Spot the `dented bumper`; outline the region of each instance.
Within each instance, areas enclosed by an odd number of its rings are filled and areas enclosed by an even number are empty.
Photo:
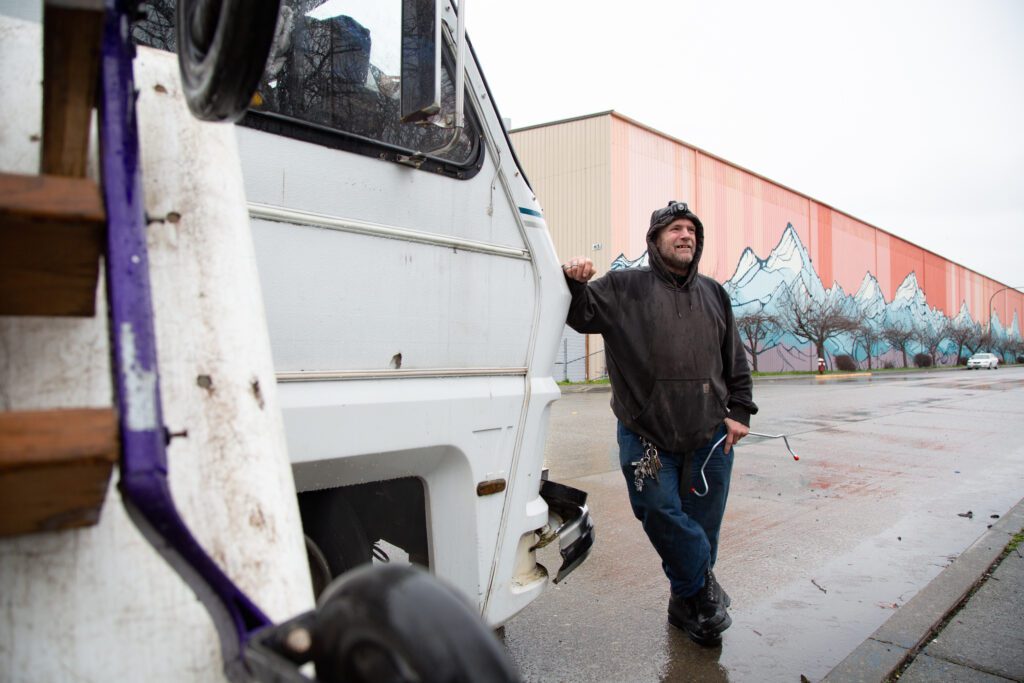
[[[553,582],[558,583],[585,560],[589,554],[594,542],[594,529],[586,503],[587,493],[577,489],[550,481],[543,480],[540,495],[548,503],[549,515],[548,523],[538,531],[539,537],[538,541],[531,550],[542,548],[557,540],[563,561]]]

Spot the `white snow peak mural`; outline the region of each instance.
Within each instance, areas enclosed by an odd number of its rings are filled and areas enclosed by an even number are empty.
[[[723,285],[730,296],[735,316],[766,314],[776,320],[786,318],[785,309],[800,300],[825,304],[854,320],[860,329],[836,334],[824,343],[824,352],[830,356],[850,356],[857,364],[865,364],[870,357],[877,365],[890,364],[901,365],[904,350],[909,359],[920,353],[933,355],[939,363],[956,363],[957,353],[972,352],[981,347],[999,347],[1001,342],[1021,340],[1020,324],[1016,312],[1008,329],[994,314],[990,329],[973,320],[964,301],[956,317],[949,318],[939,309],[930,307],[914,272],[909,273],[897,289],[891,301],[886,301],[876,277],[870,272],[866,273],[856,293],[848,294],[836,281],[826,288],[814,268],[807,250],[792,224],[788,224],[778,243],[765,258],[760,258],[748,247],[742,253],[733,274]],[[772,330],[759,342],[759,370],[814,369],[818,352],[809,342],[782,325]],[[611,264],[611,270],[649,267],[646,252],[634,261],[621,255]],[[902,350],[885,340],[886,329],[902,328],[911,336]],[[957,328],[973,331],[966,345],[956,340],[951,331]]]

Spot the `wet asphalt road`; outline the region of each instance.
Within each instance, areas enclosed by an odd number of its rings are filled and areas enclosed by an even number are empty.
[[[780,442],[747,437],[738,449],[716,574],[732,598],[733,625],[718,649],[699,648],[665,622],[668,587],[658,560],[628,506],[624,479],[619,470],[608,392],[568,393],[552,407],[546,456],[552,479],[587,490],[598,539],[590,558],[570,576],[506,625],[506,644],[527,681],[792,681],[820,679],[986,530],[994,515],[1002,515],[1024,496],[1024,368],[1002,368],[997,371],[957,371],[844,381],[793,380],[757,383],[754,396],[761,409],[752,426],[756,431],[787,434],[801,461],[793,462]],[[554,572],[559,560],[556,550],[546,548],[540,559]]]

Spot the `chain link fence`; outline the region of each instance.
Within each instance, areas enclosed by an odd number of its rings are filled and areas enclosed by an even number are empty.
[[[604,353],[603,349],[588,354],[586,350],[586,336],[577,332],[566,325],[563,331],[556,360],[552,368],[552,377],[557,381],[583,382],[587,380],[587,359]],[[608,376],[603,374],[599,376],[593,376],[589,379],[597,379]]]

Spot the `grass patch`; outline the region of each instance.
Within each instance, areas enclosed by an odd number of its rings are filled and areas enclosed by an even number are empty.
[[[557,384],[561,386],[572,386],[595,385],[606,385],[610,384],[610,379],[608,377],[578,382],[567,380],[558,381]]]
[[[939,371],[966,370],[966,366],[942,365],[934,367],[920,368],[915,367],[877,368],[868,369],[863,368],[853,371],[828,370],[825,374],[832,375],[838,375],[870,372],[874,374],[896,373],[941,372]],[[765,372],[761,371],[751,373],[752,377],[775,377],[798,376],[809,376],[818,374],[817,370],[807,370],[801,371],[794,370],[790,371]],[[576,382],[569,380],[558,381],[557,384],[561,386],[592,385],[606,385],[610,383],[610,379],[606,377],[582,382]]]
[[[881,368],[873,368],[870,372],[877,373],[906,372],[929,372],[950,370],[959,369],[966,369],[966,366],[946,365],[938,365],[939,366],[917,368],[913,366],[907,367]]]
[[[1024,543],[1024,528],[1021,531],[1017,532],[1007,545],[1003,555],[1008,555],[1009,553],[1017,551],[1021,544]]]
[[[765,377],[788,376],[808,375],[817,374],[817,371],[812,371],[809,370],[805,371],[789,371],[767,372],[759,371],[750,373],[754,377]]]
[[[929,372],[952,370],[957,369],[966,369],[966,366],[957,366],[946,365],[926,368],[909,367],[881,368],[861,368],[851,371],[844,371],[832,369],[827,370],[825,374],[834,375],[851,374],[868,372],[881,374],[888,373]],[[751,373],[753,377],[768,377],[787,376],[814,375],[818,374],[817,370],[807,370],[805,371],[754,372]]]

